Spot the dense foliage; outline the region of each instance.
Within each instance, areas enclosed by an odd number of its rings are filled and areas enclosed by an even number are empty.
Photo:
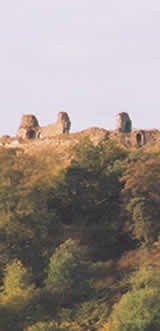
[[[48,154],[31,156],[17,149],[0,149],[0,258],[0,331],[63,331],[67,330],[76,331],[94,330],[129,331],[147,331],[160,329],[160,261],[159,257],[160,241],[160,152],[158,147],[147,150],[132,151],[128,152],[112,142],[102,142],[95,146],[86,137],[75,147],[69,148],[67,161],[55,152]]]

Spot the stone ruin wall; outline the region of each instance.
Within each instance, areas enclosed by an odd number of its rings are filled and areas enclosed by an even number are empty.
[[[26,139],[30,140],[31,139],[35,139],[39,138],[39,133],[38,135],[39,127],[40,129],[39,123],[37,119],[34,115],[30,115],[30,114],[28,115],[23,115],[20,125],[20,126],[17,133],[17,138],[21,140],[25,140]]]
[[[59,111],[58,116],[56,123],[51,124],[46,127],[41,127],[39,130],[40,136],[45,138],[46,137],[52,137],[56,136],[60,134],[68,134],[70,131],[71,126],[71,122],[69,116],[66,112],[60,112]]]
[[[20,126],[17,133],[17,138],[20,140],[31,140],[49,137],[54,137],[60,134],[69,133],[71,125],[71,123],[68,114],[64,112],[60,112],[59,114],[58,112],[58,118],[56,122],[47,126],[48,127],[40,127],[39,123],[37,119],[34,115],[28,114],[30,115],[23,115]]]
[[[20,145],[22,146],[28,142],[32,142],[32,145],[39,146],[39,147],[47,143],[53,146],[54,145],[58,146],[58,144],[64,145],[72,143],[78,143],[79,139],[85,136],[89,136],[92,141],[96,144],[103,140],[107,140],[110,139],[115,141],[126,148],[139,148],[145,146],[152,145],[160,142],[160,130],[136,130],[132,131],[132,122],[128,114],[124,112],[117,114],[116,119],[116,129],[112,131],[107,130],[99,128],[92,128],[75,133],[70,133],[71,123],[69,116],[66,112],[60,112],[56,122],[45,127],[41,127],[36,117],[33,114],[23,115],[16,137],[12,138],[8,136],[4,136],[0,138],[0,145],[11,147],[16,145]],[[65,139],[63,138],[65,133]]]
[[[128,114],[129,113],[123,112],[122,113],[118,113],[116,117],[116,130],[123,133],[128,133],[132,132],[132,122]]]

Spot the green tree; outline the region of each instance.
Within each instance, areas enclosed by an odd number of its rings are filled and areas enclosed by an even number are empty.
[[[127,293],[123,295],[118,303],[114,305],[113,310],[111,317],[111,324],[113,326],[109,329],[112,331],[148,331],[153,330],[158,331],[160,327],[160,290],[159,292],[160,284],[160,266],[154,266],[148,262],[143,265],[135,272],[134,272],[130,278],[130,284],[131,288]]]
[[[50,292],[56,293],[57,291],[61,295],[62,301],[65,300],[69,305],[70,299],[72,303],[73,298],[79,300],[88,296],[89,288],[88,275],[89,277],[89,267],[88,263],[83,260],[83,248],[79,246],[77,242],[71,239],[68,239],[56,249],[55,253],[51,256],[48,269],[48,277],[46,281],[46,289]]]
[[[94,255],[106,257],[107,251],[110,251],[119,253],[117,242],[119,239],[121,232],[120,209],[120,193],[122,186],[120,179],[124,166],[124,161],[127,155],[125,151],[113,143],[105,142],[95,146],[87,140],[85,140],[73,150],[72,161],[69,167],[58,177],[53,179],[53,184],[48,193],[48,206],[49,210],[55,209],[57,214],[64,224],[71,225],[77,225],[77,228],[83,228],[81,236],[82,240],[90,243],[90,247],[94,250]]]
[[[158,331],[160,326],[160,316],[159,303],[160,305],[159,294],[155,289],[150,288],[146,289],[141,289],[137,291],[133,291],[123,295],[120,301],[114,308],[111,325],[113,326],[109,329],[112,331],[149,331],[151,330]]]
[[[30,304],[35,291],[35,285],[33,284],[31,271],[28,271],[22,264],[20,260],[15,259],[6,266],[4,274],[3,282],[3,286],[1,287],[0,300],[0,327],[3,326],[3,330],[9,331],[13,330],[17,331],[22,330],[25,315],[25,311]]]

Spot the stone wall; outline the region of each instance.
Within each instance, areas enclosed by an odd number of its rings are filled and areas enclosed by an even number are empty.
[[[132,131],[132,121],[127,113],[119,113],[116,117],[116,129],[112,131],[100,128],[95,128],[93,127],[83,131],[69,134],[71,126],[71,122],[68,114],[64,112],[60,112],[56,122],[45,127],[41,127],[37,119],[34,115],[23,115],[20,126],[17,133],[17,136],[15,137],[4,136],[0,138],[0,146],[13,147],[18,144],[22,146],[28,144],[30,146],[26,148],[31,148],[31,143],[36,147],[40,148],[43,146],[48,145],[58,148],[58,146],[67,146],[76,144],[84,137],[88,136],[92,142],[96,145],[101,141],[109,140],[113,140],[125,148],[129,149],[136,148],[140,148],[156,144],[160,144],[160,131],[155,129],[151,130],[136,130]]]
[[[17,133],[17,138],[24,140],[31,140],[38,139],[44,137],[52,137],[60,134],[69,133],[71,126],[71,122],[67,113],[65,112],[61,112],[58,114],[58,118],[56,122],[56,123],[51,124],[46,127],[40,127],[39,123],[37,119],[34,115],[23,115],[20,126]]]
[[[150,146],[157,144],[160,144],[160,131],[158,130],[152,129],[154,130],[135,130],[129,133],[123,133],[115,131],[112,131],[110,134],[110,138],[126,148],[138,148]]]
[[[40,134],[42,138],[48,137],[52,137],[56,136],[60,134],[68,134],[70,131],[71,126],[71,122],[69,116],[66,112],[59,112],[58,114],[58,118],[56,122],[47,126],[48,127],[41,127],[39,131]]]

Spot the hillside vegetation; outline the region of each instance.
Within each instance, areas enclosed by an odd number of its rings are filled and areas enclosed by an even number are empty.
[[[0,284],[0,331],[107,331],[143,331],[160,330],[160,170],[160,146],[155,146],[147,149],[125,150],[112,141],[102,141],[96,146],[85,136],[76,146],[66,147],[65,153],[59,153],[56,149],[29,154],[15,148],[8,149],[0,148]]]

